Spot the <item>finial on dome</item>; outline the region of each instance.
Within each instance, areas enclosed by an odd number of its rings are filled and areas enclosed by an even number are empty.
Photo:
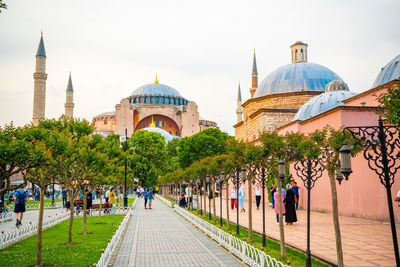
[[[41,36],[43,36],[43,30],[41,30]]]
[[[154,84],[159,84],[157,77],[157,72],[156,74],[156,78]]]
[[[151,117],[152,119],[151,120],[151,124],[148,126],[152,127],[156,127],[155,126],[153,119],[153,116]]]

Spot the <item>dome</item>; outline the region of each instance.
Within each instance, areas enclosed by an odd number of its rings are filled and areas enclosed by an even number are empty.
[[[347,85],[344,81],[340,80],[337,79],[337,77],[335,77],[335,80],[334,80],[330,82],[326,85],[325,92],[339,91],[340,90],[349,91],[349,89]]]
[[[147,84],[140,87],[135,90],[131,95],[132,96],[146,96],[150,95],[178,97],[182,97],[180,93],[175,89],[167,85],[156,83],[150,83],[152,84]]]
[[[258,89],[256,91],[254,97],[258,97],[273,94],[308,91],[324,91],[327,84],[335,79],[336,74],[328,68],[317,64],[306,62],[298,62],[283,66],[270,73],[260,84]],[[341,80],[339,76],[337,80]]]
[[[163,129],[156,127],[147,127],[140,130],[145,130],[151,132],[155,132],[161,134],[164,138],[166,142],[167,143],[173,139],[174,138],[180,138],[177,136],[171,135],[171,134]]]
[[[343,105],[342,101],[357,94],[346,90],[337,90],[335,91],[329,91],[319,95],[315,96],[310,99],[301,107],[292,120],[292,121],[301,120],[305,120],[331,109]]]
[[[400,55],[398,55],[392,60],[384,67],[382,68],[374,82],[372,86],[372,88],[374,88],[386,83],[387,83],[395,79],[399,79],[400,77]]]

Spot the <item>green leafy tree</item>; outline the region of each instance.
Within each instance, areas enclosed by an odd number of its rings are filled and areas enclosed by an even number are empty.
[[[392,87],[387,90],[384,94],[378,97],[378,100],[381,104],[384,109],[383,108],[383,113],[390,123],[395,125],[400,126],[400,86],[395,86],[397,87]]]
[[[162,135],[158,133],[142,130],[134,133],[128,140],[128,146],[131,151],[130,161],[129,164],[135,178],[139,178],[141,186],[155,186],[156,182],[158,176],[162,175],[166,168],[167,160],[167,154],[165,140]]]

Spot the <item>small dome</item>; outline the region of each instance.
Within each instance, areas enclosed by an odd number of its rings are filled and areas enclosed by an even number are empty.
[[[258,89],[256,91],[254,97],[259,97],[274,94],[295,92],[308,91],[324,91],[327,84],[335,79],[336,74],[328,68],[317,64],[306,62],[301,62],[299,63],[294,63],[283,66],[270,73],[260,84]]]
[[[174,138],[180,138],[180,137],[172,135],[168,132],[163,129],[156,127],[147,127],[140,130],[145,130],[151,132],[155,132],[161,134],[164,138],[166,142],[167,143],[173,139]]]
[[[344,81],[336,79],[338,78],[336,77],[335,76],[335,80],[332,81],[327,84],[325,88],[325,92],[329,92],[342,90],[345,91],[349,91],[349,89],[347,85]]]
[[[151,95],[166,96],[178,97],[182,97],[180,93],[175,89],[167,85],[155,83],[151,83],[151,84],[144,85],[136,89],[131,95],[132,96],[147,96]]]
[[[315,116],[326,111],[334,108],[338,106],[342,106],[343,102],[342,101],[357,94],[346,90],[337,90],[335,91],[331,91],[315,96],[310,99],[301,107],[292,120],[292,121],[301,120],[305,120]]]
[[[374,82],[372,86],[372,88],[374,88],[386,83],[387,83],[395,79],[400,79],[400,55],[398,55],[392,60],[384,67],[382,68]]]

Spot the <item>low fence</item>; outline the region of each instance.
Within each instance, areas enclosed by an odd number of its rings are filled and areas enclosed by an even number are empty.
[[[132,204],[132,208],[128,208],[128,211],[125,216],[111,240],[108,244],[107,248],[104,251],[100,259],[96,265],[98,267],[107,267],[109,264],[113,255],[118,244],[121,240],[122,236],[128,224],[129,220],[132,215],[132,211],[135,207],[138,199],[136,198]]]
[[[228,250],[229,252],[233,254],[239,258],[245,263],[251,266],[255,266],[282,267],[291,267],[288,265],[286,265],[272,257],[268,255],[264,252],[235,237],[230,234],[211,224],[190,212],[186,211],[185,209],[181,208],[177,205],[175,205],[174,210],[179,214],[206,234]],[[170,206],[171,202],[163,197],[158,195],[158,197],[161,201]]]
[[[9,212],[1,213],[0,214],[0,223],[7,221],[12,220],[13,216],[13,212],[7,211]]]

